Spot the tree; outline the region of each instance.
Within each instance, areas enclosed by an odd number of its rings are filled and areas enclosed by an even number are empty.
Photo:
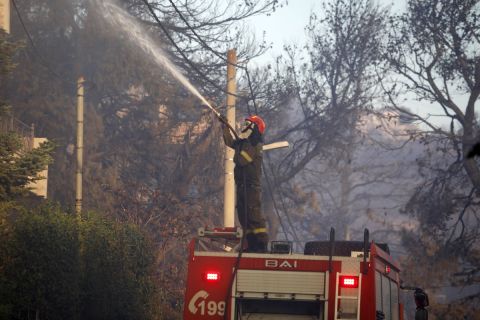
[[[51,195],[63,203],[73,203],[73,182],[65,186],[64,176],[73,174],[72,158],[64,149],[70,150],[75,140],[74,119],[75,88],[77,75],[83,74],[87,80],[86,114],[85,131],[87,141],[85,158],[85,207],[103,208],[114,203],[112,199],[105,199],[102,185],[119,184],[123,178],[131,174],[138,175],[134,179],[142,179],[150,174],[145,168],[160,171],[155,167],[163,161],[153,158],[159,154],[148,149],[159,144],[155,139],[169,133],[183,121],[198,122],[201,116],[197,100],[170,75],[152,60],[150,55],[139,50],[119,27],[113,27],[95,2],[73,0],[69,1],[29,1],[19,4],[20,13],[33,40],[34,46],[29,41],[27,53],[19,58],[19,65],[14,78],[4,89],[4,94],[14,102],[16,115],[25,122],[38,122],[37,131],[41,134],[57,140],[61,147],[57,150],[55,167],[51,171]],[[158,1],[149,3],[159,20],[190,60],[186,62],[169,41],[143,1],[121,1],[122,6],[129,11],[152,37],[162,45],[167,55],[190,79],[194,85],[202,87],[204,93],[214,100],[223,89],[225,61],[221,59],[223,50],[232,43],[229,39],[235,39],[240,57],[246,57],[248,45],[239,44],[245,41],[229,32],[242,32],[231,26],[242,20],[256,14],[268,13],[276,7],[278,1],[262,1],[252,4],[241,1],[230,1],[224,12],[219,8],[225,8],[225,3],[194,1],[174,7],[174,2]],[[24,38],[22,27],[17,20],[13,20],[16,38]],[[206,48],[199,36],[207,40],[210,47]],[[162,113],[167,116],[160,121],[159,117]],[[36,104],[36,108],[32,111],[31,104]],[[212,82],[220,84],[215,89]],[[48,55],[50,48],[57,48]],[[195,68],[203,72],[199,75]]]
[[[385,11],[368,1],[337,1],[324,4],[323,16],[312,15],[307,28],[311,41],[307,48],[308,64],[298,59],[295,47],[287,47],[287,60],[278,64],[273,70],[277,75],[271,76],[270,85],[265,85],[264,96],[271,99],[262,105],[273,106],[270,110],[259,110],[269,114],[275,114],[276,119],[283,118],[291,120],[274,133],[277,139],[288,139],[293,148],[276,163],[276,167],[267,173],[273,173],[274,177],[272,185],[283,187],[279,190],[282,198],[288,200],[293,207],[307,203],[312,194],[311,190],[305,191],[305,184],[300,177],[304,172],[306,177],[321,166],[324,171],[333,170],[332,163],[341,173],[349,170],[356,148],[362,143],[359,122],[373,106],[379,91],[376,68],[381,63],[384,38],[385,16]],[[342,217],[338,221],[345,221],[348,214],[346,200],[343,205],[334,213]],[[343,190],[344,199],[350,198],[345,184]],[[314,220],[318,211],[311,216]]]
[[[422,283],[422,267],[415,262],[422,261],[430,266],[431,276],[425,286],[433,291],[439,291],[443,287],[459,287],[478,284],[479,235],[478,230],[478,192],[480,184],[480,173],[478,160],[465,158],[468,152],[476,141],[478,128],[475,110],[480,90],[480,58],[478,50],[480,29],[478,11],[479,1],[456,1],[452,0],[426,1],[410,0],[406,13],[393,19],[390,27],[391,33],[386,57],[391,67],[393,81],[386,88],[393,107],[422,124],[417,131],[411,132],[412,138],[419,139],[425,146],[425,156],[419,159],[419,174],[422,179],[404,210],[419,221],[418,229],[406,233],[404,239],[406,246],[412,253],[410,264],[418,267],[409,276]],[[452,309],[463,309],[463,314],[473,314],[479,295],[460,297],[449,304]],[[423,106],[418,113],[410,111],[398,102],[401,94],[409,94]],[[436,121],[433,115],[440,115],[449,123],[445,126]]]
[[[151,243],[145,234],[132,224],[121,224],[102,218],[95,214],[92,214],[82,222],[80,236],[82,240],[81,261],[83,268],[81,276],[81,319],[152,319],[161,318],[161,312],[156,306],[157,300],[154,278],[154,258],[151,254],[152,250]]]
[[[275,11],[277,7],[281,6],[287,1],[267,0],[249,2],[235,0],[221,1],[216,0],[206,1],[196,0],[177,4],[173,1],[158,0],[152,1],[146,6],[147,1],[123,1],[126,3],[131,2],[129,8],[132,12],[154,30],[160,32],[160,36],[170,49],[174,63],[196,79],[193,83],[208,91],[208,96],[213,96],[212,92],[220,93],[225,90],[214,81],[224,78],[224,68],[226,64],[226,53],[229,49],[236,48],[239,61],[245,60],[247,61],[265,52],[267,47],[264,41],[260,43],[249,36],[249,31],[246,26],[239,23],[244,21],[251,17],[261,15],[268,15]]]
[[[52,162],[51,154],[55,145],[51,142],[42,143],[38,149],[26,150],[23,141],[24,138],[13,132],[8,133],[0,133],[0,201],[4,201],[11,200],[26,193],[29,189],[28,184],[34,181],[41,179],[37,174],[45,169],[48,164]]]
[[[0,283],[0,297],[3,313],[0,317],[4,319],[20,319],[41,318],[62,319],[68,318],[78,319],[80,291],[79,246],[75,221],[72,216],[68,216],[52,207],[46,206],[34,213],[18,206],[15,210],[6,210],[1,212],[2,222],[0,230]]]
[[[37,174],[46,168],[47,165],[52,162],[51,154],[55,145],[50,142],[42,143],[39,148],[32,149],[28,147],[25,140],[32,137],[23,137],[12,129],[14,127],[4,126],[11,120],[10,109],[4,101],[0,101],[0,121],[4,124],[3,129],[0,133],[0,201],[7,201],[24,194],[28,192],[28,184],[37,180],[42,179]],[[11,72],[15,66],[12,60],[12,56],[18,48],[19,44],[9,41],[7,34],[0,29],[0,74],[2,74],[2,78]]]
[[[381,60],[384,20],[384,12],[369,1],[338,1],[327,5],[324,9],[326,17],[322,19],[313,14],[308,29],[311,35],[312,44],[309,48],[310,65],[304,66],[300,72],[307,75],[303,80],[300,93],[299,101],[303,117],[300,128],[305,128],[305,137],[299,140],[300,156],[299,161],[292,161],[295,165],[291,167],[286,178],[291,177],[308,163],[310,159],[325,152],[331,146],[349,145],[355,133],[354,128],[361,111],[371,108],[377,91],[375,66]],[[287,160],[294,160],[292,153]],[[293,71],[296,66],[290,65]],[[330,145],[325,145],[328,140]]]
[[[79,222],[75,216],[65,213],[57,206],[46,204],[34,210],[29,210],[18,206],[2,207],[0,214],[0,319],[7,319],[138,319],[162,319],[159,309],[155,307],[156,299],[156,291],[153,279],[154,263],[151,244],[146,235],[133,225],[121,224],[101,218],[97,214],[89,213],[88,217]]]
[[[166,275],[177,267],[186,255],[186,231],[192,234],[197,226],[220,220],[219,200],[221,190],[220,129],[211,123],[215,120],[204,113],[197,98],[184,88],[167,72],[152,59],[152,52],[141,51],[121,28],[115,27],[99,7],[108,2],[76,0],[64,1],[29,0],[18,3],[19,12],[33,41],[27,43],[27,50],[17,57],[18,66],[12,79],[1,88],[2,94],[10,99],[15,107],[14,112],[23,122],[36,123],[37,132],[58,142],[49,180],[49,194],[67,208],[74,204],[74,167],[73,146],[75,139],[75,109],[76,79],[82,73],[87,81],[85,112],[84,208],[98,210],[123,223],[135,223],[157,240],[153,254],[158,264],[158,282],[167,296],[158,304],[173,317],[179,318],[182,292],[177,283]],[[118,1],[153,40],[203,94],[213,101],[223,101],[224,95],[226,64],[223,57],[227,48],[236,47],[240,59],[247,59],[263,50],[262,46],[252,46],[250,39],[240,36],[241,20],[256,14],[268,14],[281,2],[275,1],[189,1],[182,5],[172,1],[149,1],[153,14],[143,1]],[[21,23],[16,19],[12,19],[14,38],[25,39]],[[159,22],[173,39],[178,49],[167,37]],[[189,225],[191,215],[199,223],[195,226]],[[174,272],[181,278],[183,269]],[[181,230],[174,234],[172,229]]]
[[[4,76],[10,73],[14,69],[15,65],[12,59],[14,53],[19,49],[20,43],[11,42],[7,34],[4,30],[0,30],[0,73]]]
[[[422,1],[410,0],[408,4],[408,10],[406,14],[394,20],[391,28],[392,32],[388,46],[387,57],[396,76],[394,84],[388,92],[391,96],[400,94],[403,90],[413,94],[420,101],[434,104],[437,114],[445,115],[450,121],[450,127],[443,128],[422,114],[415,114],[394,103],[394,107],[421,122],[429,129],[428,133],[452,141],[456,151],[463,158],[462,165],[472,183],[477,189],[480,185],[480,170],[473,159],[467,159],[466,155],[476,141],[476,131],[475,105],[480,92],[480,62],[479,53],[475,48],[479,43],[480,23],[478,17],[478,1],[467,1],[444,0],[438,1]],[[460,99],[461,95],[465,95],[468,99]]]

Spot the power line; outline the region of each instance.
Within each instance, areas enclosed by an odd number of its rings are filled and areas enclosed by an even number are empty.
[[[15,0],[12,0],[12,3],[16,12],[20,22],[28,38],[31,43],[33,48],[36,48],[32,38],[25,25],[20,13],[16,4]]]

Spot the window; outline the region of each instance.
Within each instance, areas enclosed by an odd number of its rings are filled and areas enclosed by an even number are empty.
[[[382,275],[382,301],[383,311],[385,315],[385,320],[391,320],[391,298],[390,281],[388,278]]]
[[[394,282],[387,277],[376,271],[375,275],[376,295],[376,310],[383,312],[385,316],[385,320],[399,320],[399,305],[398,288],[398,284]]]
[[[390,280],[391,292],[391,309],[392,315],[391,319],[394,320],[399,320],[399,303],[398,288],[398,284]]]
[[[382,288],[381,284],[382,284],[381,280],[381,276],[380,272],[376,271],[375,273],[376,299],[376,303],[375,303],[377,312],[378,311],[383,311],[382,302]]]

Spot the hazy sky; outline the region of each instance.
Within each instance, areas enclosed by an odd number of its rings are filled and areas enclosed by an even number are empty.
[[[272,45],[272,49],[263,56],[255,61],[260,64],[267,63],[273,60],[273,58],[281,53],[282,49],[285,44],[296,44],[301,47],[306,42],[306,34],[304,28],[308,24],[310,15],[312,11],[320,15],[324,0],[289,0],[287,6],[278,9],[270,16],[255,17],[251,20],[258,39],[261,39],[262,33],[265,32],[265,38],[267,42]],[[405,4],[405,0],[396,0],[392,8],[394,10],[403,10]],[[389,5],[393,3],[393,0],[379,0],[380,5]]]
[[[320,15],[322,8],[322,4],[326,0],[289,0],[287,6],[280,8],[270,16],[255,17],[252,20],[253,31],[257,33],[257,39],[261,39],[262,32],[265,32],[265,40],[273,46],[267,53],[260,57],[256,58],[253,62],[259,65],[264,65],[274,61],[274,58],[282,53],[282,49],[285,44],[296,44],[301,48],[307,40],[304,28],[308,24],[310,15],[312,11]],[[428,114],[442,114],[437,109],[436,105],[433,106],[411,100],[404,105],[425,116]],[[397,13],[405,10],[406,0],[379,0],[378,3],[383,6],[391,6],[391,10]],[[446,125],[449,124],[449,120],[443,117],[439,117],[432,121],[438,124]],[[456,98],[464,103],[465,97]]]
[[[272,48],[265,56],[258,59],[258,63],[262,63],[271,60],[281,52],[284,44],[290,44],[295,43],[302,45],[305,43],[306,35],[304,28],[308,23],[312,10],[319,9],[321,5],[321,1],[315,0],[295,0],[289,1],[289,5],[285,7],[277,9],[271,16],[264,16],[253,19],[255,30],[259,39],[264,31],[265,33],[265,38],[268,44],[272,44]]]

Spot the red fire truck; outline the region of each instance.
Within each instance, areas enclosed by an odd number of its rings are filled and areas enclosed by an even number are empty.
[[[331,230],[330,239],[325,241],[306,242],[303,254],[293,253],[291,243],[287,241],[271,241],[269,253],[254,253],[226,252],[224,248],[231,246],[239,248],[241,244],[241,231],[234,228],[223,228],[209,231],[204,229],[199,230],[199,237],[191,241],[183,319],[237,320],[246,319],[312,319],[335,320],[345,319],[370,320],[380,319],[397,320],[403,319],[403,307],[399,300],[400,281],[398,265],[390,255],[387,245],[368,241],[368,230],[365,230],[364,241],[335,241],[334,230]],[[220,250],[212,250],[216,244]]]

